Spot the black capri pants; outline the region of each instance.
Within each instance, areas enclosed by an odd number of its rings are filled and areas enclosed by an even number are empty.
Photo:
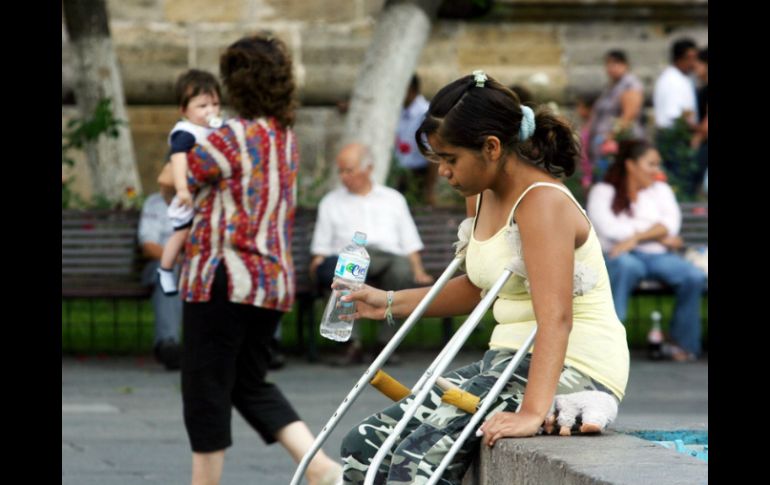
[[[192,450],[201,453],[219,451],[231,446],[231,410],[233,405],[268,445],[274,442],[276,432],[300,418],[276,385],[265,381],[269,355],[268,345],[283,313],[279,311],[230,302],[227,298],[228,279],[224,261],[216,269],[210,301],[195,303],[184,302],[183,313],[184,350],[181,375],[184,419]]]

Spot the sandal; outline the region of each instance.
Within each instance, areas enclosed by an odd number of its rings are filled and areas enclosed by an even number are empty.
[[[675,344],[665,343],[661,346],[661,353],[664,359],[676,362],[693,362],[697,361],[697,357],[695,354],[688,352]]]

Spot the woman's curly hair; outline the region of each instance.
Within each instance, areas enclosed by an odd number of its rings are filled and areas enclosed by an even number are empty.
[[[285,126],[291,126],[294,121],[296,102],[294,98],[295,90],[291,58],[284,43],[275,37],[263,35],[256,35],[243,38],[229,46],[220,58],[220,73],[229,98],[229,102],[241,117],[250,119],[266,116],[272,116]]]

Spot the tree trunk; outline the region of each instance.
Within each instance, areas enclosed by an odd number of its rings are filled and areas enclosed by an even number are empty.
[[[378,18],[373,39],[367,51],[353,91],[343,137],[344,142],[362,142],[370,147],[375,165],[372,178],[379,183],[384,183],[390,167],[397,123],[400,115],[409,82],[415,71],[420,54],[427,40],[440,0],[393,1],[389,0]]]
[[[119,126],[117,139],[103,136],[85,149],[93,183],[93,193],[103,195],[112,201],[127,201],[127,190],[132,189],[139,195],[142,189],[135,161],[133,145],[129,128],[122,82],[110,35],[105,0],[63,0],[65,22],[76,60],[76,80],[74,88],[76,101],[82,117],[90,117],[99,101],[104,98],[111,98],[114,117],[125,122]]]

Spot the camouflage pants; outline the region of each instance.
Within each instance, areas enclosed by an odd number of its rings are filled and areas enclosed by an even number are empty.
[[[453,406],[441,402],[441,390],[435,386],[396,442],[396,447],[384,459],[375,478],[374,484],[425,484],[471,418],[469,414]],[[382,411],[366,419],[349,432],[342,442],[341,453],[344,464],[344,484],[363,484],[369,464],[383,442],[390,434],[415,396],[410,395]],[[482,360],[447,373],[444,377],[457,386],[483,399],[494,384],[515,352],[507,350],[488,350]],[[521,401],[527,380],[531,356],[527,355],[488,413],[487,417],[499,411],[515,411]],[[445,471],[439,484],[460,484],[463,476],[477,453],[481,439],[472,433],[455,456],[453,462]],[[586,390],[597,390],[610,392],[607,388],[573,368],[565,366],[558,381],[557,394],[564,394]]]

